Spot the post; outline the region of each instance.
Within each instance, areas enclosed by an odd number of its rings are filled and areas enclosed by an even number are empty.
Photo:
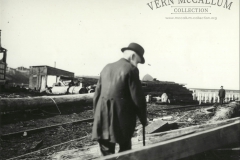
[[[206,92],[204,98],[206,104],[207,101],[207,94]]]
[[[199,94],[199,105],[201,105],[202,98],[202,94]]]
[[[143,124],[143,133],[142,131],[143,135],[143,146],[145,146],[145,126]]]
[[[216,93],[214,93],[213,96],[213,101],[215,104],[216,100]]]

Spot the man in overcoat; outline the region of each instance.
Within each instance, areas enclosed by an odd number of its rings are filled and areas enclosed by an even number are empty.
[[[220,99],[220,103],[222,107],[223,103],[223,102],[225,98],[225,89],[224,91],[223,86],[221,86],[221,90],[220,88],[218,95]]]
[[[145,63],[145,60],[143,56],[144,50],[140,45],[135,43],[131,43],[128,47],[120,49],[123,53],[123,58],[122,58],[116,62],[108,64],[104,67],[100,74],[100,78],[97,85],[94,96],[93,100],[94,120],[92,131],[92,140],[98,140],[102,154],[104,155],[115,154],[115,144],[118,143],[120,148],[119,152],[124,151],[131,149],[131,138],[133,135],[136,125],[136,118],[137,115],[142,125],[146,126],[146,103],[144,95],[142,89],[141,83],[139,79],[139,71],[137,67],[138,63]]]

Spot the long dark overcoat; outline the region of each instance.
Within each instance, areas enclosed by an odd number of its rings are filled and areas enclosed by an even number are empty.
[[[141,83],[139,79],[139,73],[138,68],[134,66],[125,59],[123,58],[116,62],[106,65],[102,71],[95,92],[93,100],[94,118],[92,133],[92,139],[95,140],[104,139],[114,143],[122,143],[130,140],[134,132],[136,124],[136,116],[138,116],[142,124],[146,125],[146,103],[144,95],[142,89]]]
[[[225,90],[224,89],[220,89],[218,95],[220,98],[225,98]]]

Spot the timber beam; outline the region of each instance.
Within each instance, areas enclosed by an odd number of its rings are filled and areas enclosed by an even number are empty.
[[[240,129],[239,120],[233,123],[224,125],[205,131],[184,136],[177,138],[172,139],[151,145],[142,147],[137,149],[119,153],[110,156],[102,157],[102,159],[111,160],[116,160],[114,159],[123,160],[127,159],[140,160],[157,160],[162,159],[166,160],[179,159],[187,157],[209,150],[218,148],[225,145],[235,143],[240,141],[239,132],[240,134]]]

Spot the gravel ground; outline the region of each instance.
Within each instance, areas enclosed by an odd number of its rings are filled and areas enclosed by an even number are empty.
[[[13,157],[31,152],[51,146],[65,142],[78,138],[80,138],[91,134],[91,132],[92,124],[90,123],[84,122],[80,124],[70,124],[61,126],[54,128],[44,129],[46,130],[31,135],[16,137],[12,137],[8,139],[1,139],[0,151],[0,155],[1,159],[5,159]],[[81,147],[83,146],[79,146],[77,147]]]
[[[69,141],[78,138],[86,136],[91,134],[92,123],[84,122],[80,124],[69,124],[53,128],[45,129],[37,133],[32,134],[25,136],[24,135],[7,138],[1,136],[0,143],[0,159],[5,159],[15,157],[21,155],[41,149],[54,145]],[[1,120],[2,120],[0,128],[2,134],[6,134],[14,132],[23,131],[31,129],[53,125],[75,121],[80,120],[91,118],[93,115],[91,106],[70,106],[66,107],[60,108],[62,115],[56,115],[48,114],[45,112],[52,113],[56,112],[56,108],[49,108],[44,111],[38,110],[31,112],[27,112],[15,113],[11,115],[2,115]]]
[[[72,142],[67,143],[59,146],[43,150],[27,156],[24,158],[31,159],[29,158],[38,159],[50,159],[49,156],[56,152],[72,149],[81,148],[85,146],[91,146],[97,143],[91,140],[91,133],[92,123],[85,122],[80,124],[70,124],[57,127],[53,128],[46,129],[36,134],[28,135],[26,136],[14,137],[10,139],[0,139],[0,159],[5,159],[21,155],[49,147],[58,144],[70,141],[71,140],[87,136],[86,138]],[[4,117],[2,122],[1,129],[3,134],[19,131],[62,123],[70,122],[74,121],[88,118],[92,118],[92,107],[90,106],[78,107],[80,106],[72,106],[70,107],[60,108],[62,115],[49,115],[44,112],[40,111],[36,111],[29,113],[24,113],[11,116],[3,115],[7,117]],[[177,120],[180,116],[179,122],[183,122],[182,123],[179,128],[205,123],[213,115],[206,114],[200,109],[190,111],[186,109],[178,109],[162,111],[160,110],[166,108],[171,108],[184,107],[180,105],[170,105],[148,104],[147,111],[149,120],[166,116],[173,116],[172,120]],[[51,112],[51,113],[56,112],[56,108],[54,108],[44,111]],[[141,124],[138,120],[137,125]]]

